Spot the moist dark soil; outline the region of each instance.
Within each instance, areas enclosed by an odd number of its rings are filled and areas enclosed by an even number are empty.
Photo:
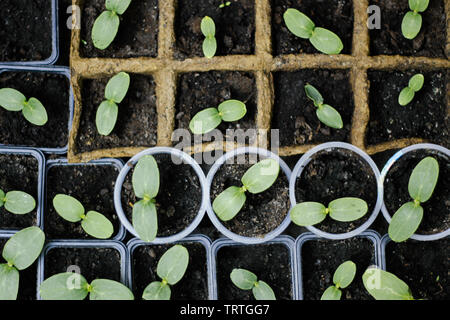
[[[61,66],[70,66],[70,53],[71,33],[71,29],[68,28],[68,21],[71,25],[72,21],[72,15],[77,13],[75,11],[67,12],[68,8],[72,5],[72,0],[58,0],[58,13],[59,35],[59,56],[56,65]]]
[[[255,49],[255,0],[231,0],[231,5],[224,8],[218,8],[223,0],[205,0],[201,1],[183,0],[178,0],[178,6],[175,21],[176,45],[175,59],[184,59],[194,57],[204,57],[202,46],[205,38],[200,29],[202,18],[208,16],[214,20],[216,27],[216,31],[217,49],[216,56],[221,56],[235,54],[253,54]]]
[[[217,253],[217,270],[218,300],[255,300],[251,291],[245,291],[238,288],[233,284],[230,278],[231,271],[236,268],[242,268],[250,271],[257,275],[258,279],[264,281],[271,287],[275,294],[277,300],[292,300],[293,298],[291,257],[289,248],[283,244],[263,244],[259,245],[237,245],[221,247]]]
[[[76,142],[77,151],[81,153],[95,150],[112,148],[127,147],[151,147],[156,145],[157,139],[157,119],[155,86],[154,77],[134,74],[130,74],[131,81],[129,90],[124,100],[119,105],[119,112],[117,122],[112,132],[109,136],[103,136],[98,133],[95,120],[97,110],[101,102],[105,100],[104,94],[106,85],[110,78],[98,79],[85,79],[82,84],[82,112],[78,135]]]
[[[106,10],[104,1],[92,0],[85,0],[82,10],[81,33],[80,53],[82,57],[119,58],[148,57],[156,57],[158,52],[158,38],[159,19],[158,0],[148,0],[132,1],[125,13],[120,18],[120,23],[119,30],[115,39],[108,48],[104,50],[100,50],[94,47],[91,36],[91,31],[95,21],[100,14]],[[86,40],[86,44],[82,43]]]
[[[47,198],[44,222],[44,228],[47,238],[54,239],[87,239],[91,238],[82,228],[80,223],[72,223],[65,220],[56,213],[53,206],[53,198],[58,194],[64,194],[72,196],[79,200],[85,208],[86,212],[93,210],[101,213],[107,217],[112,223],[114,227],[114,232],[113,236],[118,233],[120,226],[120,222],[115,212],[113,195],[115,183],[119,170],[112,165],[72,165],[68,166],[56,165],[49,169],[47,175]]]
[[[435,300],[448,300],[450,296],[449,274],[450,266],[450,238],[424,242],[411,240],[401,243],[389,242],[386,247],[386,265],[387,271],[391,272],[407,283],[411,290],[414,298],[418,299]]]
[[[240,211],[232,220],[221,223],[229,230],[244,237],[263,237],[268,233],[276,229],[285,219],[290,209],[289,192],[289,182],[284,173],[280,168],[279,176],[274,184],[267,190],[258,194],[245,193],[247,198],[243,207]],[[211,203],[222,192],[229,187],[234,186],[242,187],[241,178],[250,167],[256,163],[255,159],[250,159],[247,154],[244,159],[239,159],[242,157],[235,157],[232,165],[227,163],[221,166],[215,175],[211,185]]]
[[[404,16],[409,10],[408,0],[391,1],[379,0],[371,0],[369,4],[379,6],[381,10],[381,29],[370,30],[370,35],[371,41],[370,45],[371,55],[378,55],[382,54],[391,55],[420,56],[446,58],[446,45],[447,43],[446,30],[445,0],[430,1],[428,8],[422,15],[423,21],[421,31],[415,39],[409,40],[404,37],[401,30],[401,26]]]
[[[181,243],[189,251],[189,265],[183,278],[178,283],[171,287],[171,300],[208,300],[208,276],[206,250],[203,244],[191,242]],[[157,274],[157,265],[160,258],[173,245],[154,245],[150,246],[141,246],[136,248],[132,255],[133,292],[137,300],[141,298],[145,289],[152,281],[161,281]]]
[[[4,154],[0,154],[0,188],[6,193],[10,191],[23,191],[33,196],[36,202],[36,208],[30,213],[23,215],[17,215],[7,212],[4,207],[0,208],[0,229],[20,229],[36,225],[37,221],[37,207],[39,202],[38,195],[38,173],[39,171],[37,159],[32,156],[24,155]]]
[[[272,120],[272,129],[279,129],[280,139],[280,146],[287,146],[300,145],[312,143],[321,143],[331,141],[349,141],[354,107],[353,96],[350,83],[348,70],[322,70],[306,69],[296,72],[282,72],[276,73],[274,77],[275,91],[275,101]],[[341,115],[344,125],[343,129],[333,129],[320,122],[316,113],[317,109],[314,105],[313,101],[307,97],[304,88],[306,84],[311,84],[321,92],[325,103],[330,105],[336,109]]]
[[[450,148],[450,118],[447,100],[447,85],[450,74],[445,70],[430,72],[424,72],[413,70],[405,72],[393,71],[375,71],[371,70],[368,74],[370,82],[370,118],[367,141],[370,145],[402,138],[422,138]],[[408,86],[409,79],[417,73],[422,73],[425,78],[424,86],[415,96],[413,101],[405,107],[398,104],[398,97],[402,89]]]
[[[182,231],[191,224],[197,215],[201,205],[202,197],[201,185],[198,177],[193,168],[187,164],[175,164],[172,160],[170,155],[164,154],[154,155],[158,165],[160,176],[160,183],[159,192],[156,198],[156,202],[158,221],[158,237],[164,237],[176,234]],[[135,169],[131,169],[127,176],[123,185],[122,194],[122,206],[130,222],[132,221],[132,208],[130,204],[133,204],[140,200],[135,196],[132,185],[132,175]]]
[[[370,167],[361,157],[352,151],[340,149],[334,149],[331,151],[322,151],[314,155],[312,159],[305,167],[301,175],[297,180],[296,187],[296,197],[297,203],[309,201],[318,202],[327,206],[331,201],[345,197],[354,197],[362,199],[366,201],[368,205],[368,211],[365,216],[357,220],[350,222],[339,222],[328,217],[321,223],[314,226],[323,231],[331,233],[342,233],[349,232],[357,228],[367,221],[374,209],[377,198],[377,185],[375,176]]]
[[[350,54],[352,50],[353,24],[353,8],[352,1],[347,0],[272,0],[272,23],[273,47],[274,55],[306,53],[321,53],[313,47],[309,40],[297,37],[289,31],[284,21],[283,16],[287,9],[292,8],[299,10],[310,18],[315,23],[316,27],[320,27],[325,28],[337,34],[344,44],[344,48],[341,53],[344,54]]]
[[[368,267],[375,264],[375,248],[373,242],[368,239],[356,237],[344,240],[311,240],[304,243],[301,249],[303,290],[304,300],[320,300],[323,293],[329,286],[333,285],[333,277],[334,273],[340,264],[349,260],[353,261],[357,267],[356,275],[352,283],[346,288],[342,290],[342,295],[341,300],[373,300],[364,287],[362,280],[362,275]]]
[[[38,99],[45,107],[48,115],[48,122],[43,126],[37,126],[32,124],[25,119],[21,112],[12,112],[0,107],[0,143],[8,145],[17,145],[30,147],[51,148],[61,148],[66,146],[68,142],[69,122],[68,124],[70,113],[69,107],[70,93],[70,85],[69,81],[65,75],[40,72],[5,72],[0,75],[0,88],[12,88],[18,90],[25,95],[27,99],[33,97]]]
[[[421,234],[432,234],[440,232],[450,228],[450,201],[449,197],[450,191],[450,158],[441,153],[430,150],[421,150],[408,153],[400,158],[390,169],[386,177],[384,185],[384,202],[391,216],[405,203],[413,200],[409,195],[408,189],[409,179],[412,172],[416,165],[424,158],[428,156],[434,157],[439,162],[439,176],[438,181],[431,198],[426,202],[422,204],[424,211],[423,219],[416,233]]]
[[[0,3],[0,39],[3,39],[0,43],[0,61],[37,61],[44,60],[50,57],[52,53],[52,27],[51,0],[36,0],[32,1],[26,0],[2,0]]]

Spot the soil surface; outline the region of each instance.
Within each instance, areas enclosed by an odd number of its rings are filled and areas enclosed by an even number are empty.
[[[58,194],[63,194],[73,196],[81,202],[87,212],[93,210],[103,214],[112,222],[114,229],[113,237],[118,233],[120,226],[120,222],[115,212],[113,195],[115,183],[119,170],[112,165],[77,165],[65,166],[57,165],[50,168],[47,175],[47,198],[44,222],[44,228],[47,238],[54,239],[93,239],[82,228],[80,223],[72,223],[65,220],[56,213],[53,206],[53,198]]]
[[[361,226],[364,222],[368,220],[375,207],[377,196],[377,185],[375,176],[370,167],[361,157],[352,151],[340,149],[334,149],[331,151],[322,151],[316,154],[306,166],[296,184],[296,197],[297,203],[309,201],[318,202],[327,206],[332,201],[344,197],[354,197],[362,199],[366,201],[368,205],[368,211],[365,216],[357,220],[350,222],[342,222],[336,221],[328,217],[321,223],[313,226],[323,231],[331,233],[343,233],[351,231]]]
[[[424,211],[423,219],[416,233],[421,234],[434,234],[445,230],[450,227],[450,158],[441,153],[430,150],[422,150],[408,153],[400,158],[391,168],[386,177],[384,185],[385,190],[384,195],[384,202],[391,216],[404,204],[412,200],[408,191],[408,186],[411,173],[417,164],[424,158],[428,156],[434,157],[439,162],[439,176],[438,181],[431,198],[426,202],[422,204]]]
[[[244,237],[263,237],[268,233],[276,229],[285,219],[290,209],[289,192],[289,182],[284,173],[280,168],[279,176],[274,184],[264,192],[257,194],[246,193],[246,201],[242,209],[232,220],[221,223],[229,230]],[[216,173],[212,182],[211,189],[211,203],[222,192],[229,187],[234,186],[242,187],[241,178],[250,167],[256,163],[255,159],[249,160],[249,156],[245,155],[245,162],[238,157],[234,157],[234,164],[223,164]]]
[[[353,96],[350,84],[349,76],[349,72],[345,70],[324,70],[307,69],[296,72],[283,72],[275,73],[274,79],[275,89],[275,102],[273,110],[272,125],[272,129],[279,129],[280,139],[280,146],[289,146],[332,141],[349,141],[354,107]],[[314,105],[313,101],[307,97],[304,88],[306,84],[311,84],[322,94],[325,103],[330,105],[336,109],[341,115],[344,125],[343,129],[333,129],[320,122],[316,113],[317,109]]]
[[[216,27],[217,51],[215,56],[221,56],[233,54],[253,54],[255,49],[255,9],[254,11],[255,0],[231,0],[231,5],[224,8],[219,8],[219,5],[225,1],[219,0],[205,0],[201,1],[183,0],[178,0],[178,6],[175,20],[176,46],[175,58],[180,60],[192,57],[204,56],[202,48],[204,37],[200,28],[203,17],[208,16],[214,20]]]
[[[164,237],[176,234],[182,231],[191,224],[197,215],[201,205],[202,195],[201,185],[198,177],[193,168],[187,164],[175,164],[172,160],[170,155],[164,154],[154,155],[158,165],[160,176],[160,186],[156,201],[158,221],[158,237]],[[127,215],[130,222],[132,221],[132,208],[130,204],[133,204],[140,200],[135,196],[132,185],[132,175],[135,169],[131,169],[127,176],[123,185],[122,194],[122,204],[124,211]]]
[[[447,100],[447,85],[449,77],[448,71],[423,72],[419,70],[413,70],[405,72],[393,71],[372,71],[368,74],[370,82],[370,119],[367,140],[370,145],[402,138],[423,138],[450,148],[450,115]],[[399,106],[398,97],[402,89],[408,86],[409,78],[421,72],[425,78],[424,86],[415,96],[413,101],[406,106]]]
[[[59,0],[58,7],[59,5],[58,12],[59,36],[59,58],[55,64],[59,66],[70,66],[70,53],[71,33],[71,29],[68,28],[68,20],[71,25],[72,21],[71,18],[75,11],[67,13],[68,8],[72,5],[72,0]]]
[[[264,281],[271,287],[275,294],[277,300],[292,300],[293,298],[291,257],[289,248],[283,244],[263,244],[259,245],[251,245],[247,246],[241,245],[221,247],[217,253],[217,270],[218,300],[255,300],[251,291],[244,291],[235,286],[230,279],[230,275],[233,269],[238,268],[246,269],[257,275],[258,279]]]
[[[274,55],[306,53],[321,53],[313,47],[309,40],[297,37],[288,30],[284,21],[283,16],[287,9],[292,8],[299,10],[310,18],[315,23],[316,27],[320,27],[325,28],[337,34],[344,44],[344,48],[341,53],[344,54],[350,54],[352,50],[353,24],[353,10],[352,1],[347,0],[272,0],[272,27],[273,47]]]
[[[2,0],[0,3],[0,39],[3,39],[0,43],[0,61],[39,61],[44,60],[50,57],[52,53],[52,27],[51,0],[36,0],[32,1],[26,0]]]
[[[124,147],[151,147],[156,145],[157,139],[157,119],[155,86],[154,77],[134,74],[130,74],[131,81],[129,90],[124,100],[119,105],[119,110],[118,119],[114,129],[109,136],[103,136],[98,133],[95,120],[98,107],[105,99],[104,94],[106,85],[110,78],[98,79],[94,80],[88,79],[84,80],[82,84],[82,111],[78,135],[76,141],[76,150],[81,153],[102,149]]]
[[[106,10],[104,1],[92,0],[85,0],[82,12],[80,54],[82,57],[121,58],[144,57],[156,57],[158,52],[158,38],[159,19],[158,0],[148,0],[132,1],[125,13],[120,18],[120,23],[119,30],[115,39],[108,48],[104,50],[100,50],[94,47],[91,37],[91,31],[95,21],[100,14]],[[86,45],[82,42],[86,40]]]
[[[187,242],[182,244],[189,252],[189,265],[183,278],[178,283],[171,287],[171,300],[208,300],[208,276],[206,250],[204,246],[199,243]],[[141,246],[136,248],[132,255],[133,292],[136,299],[141,299],[145,289],[152,281],[161,281],[157,274],[157,265],[160,258],[173,245],[154,245],[150,246]]]
[[[446,58],[446,45],[447,41],[446,32],[445,0],[440,0],[430,1],[428,8],[422,15],[423,21],[421,31],[415,39],[409,40],[404,37],[401,30],[401,26],[404,16],[409,10],[408,0],[391,1],[379,0],[371,0],[369,4],[381,7],[381,29],[370,30],[370,36],[371,40],[370,49],[372,55],[381,55],[379,54],[414,56],[439,57]]]
[[[18,90],[29,99],[32,97],[36,98],[45,106],[48,116],[48,122],[43,126],[37,126],[32,124],[25,119],[21,112],[12,112],[0,107],[0,144],[34,147],[57,148],[65,147],[68,143],[69,121],[70,84],[68,79],[65,75],[40,72],[5,72],[0,75],[0,88],[12,88]]]

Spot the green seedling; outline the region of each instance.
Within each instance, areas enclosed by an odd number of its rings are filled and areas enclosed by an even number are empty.
[[[106,100],[101,103],[97,111],[96,116],[96,125],[98,132],[102,135],[107,136],[111,133],[114,128],[117,121],[118,113],[118,104],[122,102],[126,95],[128,91],[130,83],[130,76],[124,72],[120,72],[109,80],[106,86],[105,91],[105,98]]]
[[[333,281],[334,285],[331,286],[325,290],[321,297],[321,300],[340,300],[342,295],[341,289],[345,289],[351,284],[355,277],[356,273],[356,265],[351,261],[346,261],[339,266],[336,270],[333,276]]]
[[[409,0],[410,11],[404,16],[401,27],[403,36],[410,40],[414,39],[419,33],[421,29],[422,25],[422,16],[420,13],[424,12],[427,8],[429,4],[429,0]]]
[[[105,6],[107,10],[101,13],[99,17],[95,21],[92,29],[92,33],[91,37],[94,45],[97,49],[104,50],[111,44],[115,38],[117,34],[120,23],[119,15],[123,15],[127,9],[131,2],[131,0],[105,0]]]
[[[242,187],[232,186],[226,189],[216,197],[213,203],[213,209],[217,216],[223,221],[228,221],[232,219],[237,215],[244,205],[246,201],[246,193],[247,191],[253,194],[261,193],[271,187],[275,182],[278,176],[280,169],[280,167],[277,161],[273,159],[266,159],[257,163],[248,169],[241,179],[243,185]]]
[[[422,89],[424,82],[424,76],[421,74],[415,74],[409,81],[408,87],[404,88],[401,92],[399,96],[398,101],[401,106],[405,106],[409,104],[414,98],[416,93]]]
[[[316,27],[313,21],[303,13],[295,9],[289,8],[284,14],[284,20],[287,27],[295,36],[305,39],[308,39],[315,48],[321,52],[329,55],[338,54],[343,50],[343,44],[340,38],[333,32],[320,27]]]
[[[389,235],[392,240],[396,242],[402,242],[411,237],[418,228],[423,218],[423,209],[421,204],[429,200],[432,195],[438,180],[439,172],[439,165],[436,159],[432,157],[426,157],[418,163],[416,167],[414,168],[409,180],[408,189],[409,194],[413,201],[408,202],[400,207],[393,216],[390,224],[388,230]]]
[[[17,112],[22,111],[22,114],[27,121],[33,124],[38,126],[42,126],[46,124],[48,120],[48,116],[45,108],[39,100],[33,97],[28,100],[26,98],[22,93],[17,90],[10,88],[4,88],[0,90],[0,106],[9,111]]]
[[[242,290],[252,290],[253,295],[256,300],[276,300],[275,294],[270,286],[265,282],[261,280],[258,281],[257,276],[253,273],[247,270],[243,269],[233,269],[230,275],[231,280],[235,286]]]
[[[157,266],[157,274],[163,281],[155,281],[149,284],[145,289],[143,295],[143,300],[170,300],[171,296],[171,291],[170,286],[172,286],[179,282],[183,277],[187,269],[189,262],[189,254],[187,249],[180,245],[175,245],[164,253],[160,259]]]
[[[89,211],[85,215],[85,209],[81,203],[76,199],[70,196],[62,194],[57,194],[53,200],[53,205],[57,213],[65,220],[71,222],[76,223],[81,221],[81,226],[85,232],[93,237],[100,239],[106,239],[110,238],[114,231],[112,223],[103,215],[95,211]]]
[[[31,266],[39,256],[42,250],[45,240],[45,236],[42,230],[37,227],[30,227],[22,230],[13,235],[6,243],[3,249],[2,256],[7,263],[0,264],[0,300],[16,300],[18,294],[20,277],[19,272]]]
[[[365,272],[362,277],[363,283],[366,289],[372,297],[378,300],[414,300],[410,289],[406,283],[393,274],[375,267],[369,267]]]
[[[219,9],[220,7],[221,9],[227,7],[231,5],[231,2],[229,1],[221,1],[223,2],[219,5]]]
[[[308,98],[312,100],[317,108],[316,114],[319,120],[326,125],[332,128],[339,129],[343,129],[343,122],[341,116],[338,111],[329,105],[324,103],[324,99],[320,93],[316,88],[309,84],[305,85],[305,91]]]
[[[89,300],[134,300],[133,294],[128,287],[119,282],[106,279],[95,279],[90,285],[82,275],[69,272],[63,273],[57,274],[43,281],[40,286],[40,295],[43,300],[84,300],[89,295]]]
[[[208,16],[206,16],[202,19],[201,24],[201,30],[203,34],[205,37],[202,48],[203,50],[204,56],[207,58],[213,58],[217,50],[217,41],[215,37],[216,31],[215,23],[214,23],[213,19]]]
[[[330,202],[327,209],[323,204],[316,202],[305,202],[297,204],[291,209],[291,220],[296,224],[300,226],[311,226],[320,223],[329,215],[334,220],[341,222],[350,222],[361,218],[368,212],[368,206],[366,201],[358,198],[347,197],[345,198],[341,198]]]
[[[199,112],[194,116],[190,122],[189,127],[191,131],[195,134],[205,134],[212,131],[220,125],[222,121],[229,122],[237,121],[241,119],[246,115],[247,111],[245,103],[237,100],[228,100],[223,102],[216,108],[208,108],[203,110]]]
[[[11,191],[5,194],[3,190],[0,189],[0,208],[4,206],[7,211],[14,214],[21,215],[26,214],[30,212],[35,208],[36,204],[35,199],[30,195],[24,192],[20,191]]]

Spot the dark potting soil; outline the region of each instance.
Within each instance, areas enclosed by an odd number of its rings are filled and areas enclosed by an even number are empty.
[[[154,155],[158,165],[160,176],[160,185],[158,194],[156,198],[156,202],[158,222],[158,237],[166,237],[180,232],[190,225],[196,217],[201,205],[202,197],[201,185],[198,177],[193,168],[187,164],[175,164],[172,160],[170,155],[164,154]],[[122,206],[130,222],[132,221],[132,208],[130,204],[133,204],[140,200],[135,196],[132,185],[132,175],[135,169],[131,169],[124,182],[122,192]]]
[[[52,27],[51,0],[36,0],[32,1],[26,0],[2,0],[0,3],[0,39],[3,39],[0,43],[0,61],[37,61],[44,60],[50,57],[52,52]]]
[[[329,216],[321,223],[314,226],[323,231],[331,233],[343,233],[351,231],[357,228],[367,221],[374,210],[377,198],[377,184],[375,176],[370,166],[358,155],[352,151],[341,149],[334,149],[330,151],[325,150],[314,155],[312,159],[305,167],[301,175],[297,180],[296,185],[296,197],[297,203],[309,201],[318,202],[326,206],[332,201],[344,197],[354,197],[362,199],[366,201],[368,205],[368,211],[365,216],[357,220],[350,222],[343,222],[335,221]]]
[[[316,27],[320,27],[325,28],[337,34],[344,44],[344,48],[341,53],[344,54],[350,54],[352,50],[353,24],[353,8],[352,1],[347,0],[272,0],[272,26],[273,47],[274,55],[306,53],[321,53],[313,47],[309,40],[297,37],[288,30],[284,21],[283,16],[287,9],[292,8],[299,10],[310,18],[315,23]]]
[[[356,275],[352,283],[346,288],[342,289],[342,295],[341,300],[373,300],[366,290],[362,281],[362,275],[368,267],[376,263],[374,243],[368,239],[355,237],[350,239],[342,240],[327,240],[323,239],[306,241],[301,248],[302,268],[303,294],[305,300],[320,300],[323,293],[329,286],[333,285],[333,275],[339,265],[348,260],[353,261],[357,267]]]
[[[403,138],[423,138],[450,148],[450,117],[448,113],[447,92],[447,84],[449,77],[448,71],[423,72],[415,70],[405,72],[393,71],[377,71],[371,70],[368,74],[370,82],[370,118],[367,141],[371,145]],[[409,79],[417,73],[422,73],[425,78],[424,86],[415,96],[413,101],[406,106],[399,106],[398,97],[402,89],[408,86]]]
[[[296,72],[283,72],[275,73],[274,79],[275,89],[275,102],[273,110],[272,125],[272,129],[279,129],[280,139],[280,146],[285,146],[300,145],[312,143],[321,143],[331,141],[349,141],[354,107],[353,96],[350,83],[348,70],[324,70],[306,69]],[[317,109],[312,101],[306,95],[304,87],[308,83],[314,86],[321,92],[325,103],[330,105],[340,112],[344,125],[343,129],[333,129],[320,122],[316,114]]]
[[[247,198],[243,207],[240,211],[232,220],[221,223],[229,230],[244,237],[263,237],[268,233],[276,229],[285,219],[290,209],[289,192],[289,182],[284,173],[280,168],[279,176],[274,184],[267,190],[258,194],[245,193]],[[216,173],[211,185],[211,204],[215,200],[218,195],[230,186],[242,186],[241,178],[250,167],[256,163],[255,159],[250,159],[247,154],[243,160],[240,156],[234,158],[233,164],[223,164]]]
[[[219,5],[225,1],[219,0],[205,0],[201,1],[183,0],[178,0],[177,12],[175,20],[176,46],[175,59],[184,59],[193,57],[204,56],[202,48],[204,37],[200,28],[203,17],[208,16],[214,20],[216,27],[217,51],[215,56],[221,56],[233,54],[253,54],[255,49],[255,0],[231,0],[231,5],[224,8],[219,8]]]
[[[273,290],[277,300],[293,300],[292,275],[292,268],[289,248],[282,244],[262,244],[260,245],[241,245],[225,246],[219,249],[217,253],[217,270],[218,300],[255,300],[251,291],[245,291],[240,289],[233,284],[230,278],[231,271],[236,268],[242,268],[250,271],[257,275],[258,279],[267,283]]]
[[[91,37],[91,31],[95,21],[100,14],[106,10],[104,1],[92,0],[85,0],[82,10],[81,31],[80,56],[90,58],[95,57],[106,58],[156,57],[158,53],[158,41],[159,17],[158,0],[148,0],[132,1],[125,13],[120,18],[120,23],[119,30],[116,37],[109,47],[104,50],[100,50],[94,47]],[[86,40],[86,45],[82,42]]]
[[[208,300],[208,276],[206,250],[203,244],[191,242],[181,243],[189,251],[189,265],[183,278],[178,283],[171,287],[171,300]],[[145,289],[152,281],[162,281],[157,274],[157,265],[161,257],[173,245],[157,245],[147,246],[143,245],[136,248],[132,255],[133,292],[136,299],[141,299]]]
[[[82,203],[87,212],[93,210],[103,214],[111,221],[114,227],[114,231],[113,236],[118,233],[120,226],[120,222],[116,214],[114,206],[114,195],[113,197],[115,183],[119,170],[112,165],[78,165],[64,166],[56,165],[49,169],[47,175],[47,198],[44,222],[44,228],[47,238],[54,239],[87,239],[91,238],[82,228],[80,223],[72,223],[65,220],[56,213],[53,206],[53,198],[58,194],[66,194],[74,197]]]
[[[428,8],[422,15],[423,21],[421,31],[415,39],[409,40],[404,37],[401,30],[401,26],[404,16],[409,10],[408,0],[393,1],[377,0],[371,0],[369,4],[378,6],[381,10],[381,28],[370,30],[370,35],[371,41],[370,45],[371,55],[378,55],[382,54],[393,55],[421,56],[446,58],[446,44],[447,42],[446,27],[445,0],[440,0],[430,1]]]
[[[21,112],[12,112],[0,107],[0,143],[8,145],[18,145],[31,147],[61,148],[66,146],[68,142],[69,122],[69,108],[70,86],[69,81],[65,75],[42,72],[5,72],[0,75],[0,88],[12,88],[18,90],[25,95],[27,99],[33,97],[38,99],[45,107],[48,115],[48,122],[43,126],[37,126],[32,124],[25,119]]]
[[[450,271],[450,239],[446,238],[440,240],[423,242],[419,241],[409,240],[403,243],[389,242],[386,247],[386,265],[387,271],[391,272],[407,283],[410,288],[415,299],[438,300],[448,300],[450,296],[449,269]]]
[[[0,188],[6,193],[10,191],[23,191],[33,196],[36,202],[36,208],[30,213],[22,215],[17,215],[7,212],[4,207],[0,208],[0,229],[20,229],[36,225],[37,221],[37,207],[39,202],[38,195],[38,177],[39,171],[37,159],[32,156],[24,155],[4,154],[0,154]]]
[[[388,211],[391,216],[405,203],[413,200],[409,195],[408,189],[409,179],[412,172],[416,165],[424,158],[428,156],[434,157],[439,162],[439,176],[438,181],[431,198],[426,202],[421,205],[424,209],[423,219],[416,233],[421,234],[434,234],[445,230],[450,227],[450,201],[449,197],[450,191],[450,158],[441,153],[430,150],[422,150],[410,152],[400,158],[390,169],[385,179],[384,186],[384,202]]]
[[[98,107],[105,99],[104,94],[106,85],[110,78],[96,79],[85,79],[82,84],[82,107],[83,105],[78,135],[76,141],[77,151],[81,153],[101,149],[124,147],[151,147],[156,145],[157,139],[157,119],[155,86],[154,77],[134,74],[130,74],[131,81],[129,90],[125,98],[119,106],[118,120],[112,132],[109,136],[103,136],[98,133],[95,120]]]
[[[59,56],[57,61],[55,64],[59,66],[70,66],[70,53],[71,33],[71,29],[67,26],[72,24],[72,15],[77,13],[75,10],[67,12],[72,5],[72,0],[58,0],[58,13],[59,35]]]

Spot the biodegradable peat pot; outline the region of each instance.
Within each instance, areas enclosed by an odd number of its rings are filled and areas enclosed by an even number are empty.
[[[384,185],[385,194],[384,201],[382,208],[383,215],[389,224],[392,216],[405,202],[412,201],[408,191],[408,184],[411,173],[417,164],[424,158],[428,156],[434,157],[439,162],[439,176],[438,181],[431,198],[421,205],[424,209],[423,219],[417,231],[411,238],[416,240],[429,241],[440,239],[450,235],[450,206],[448,198],[450,193],[450,150],[438,145],[430,144],[419,144],[407,147],[399,151],[388,160],[381,173],[381,180]]]

